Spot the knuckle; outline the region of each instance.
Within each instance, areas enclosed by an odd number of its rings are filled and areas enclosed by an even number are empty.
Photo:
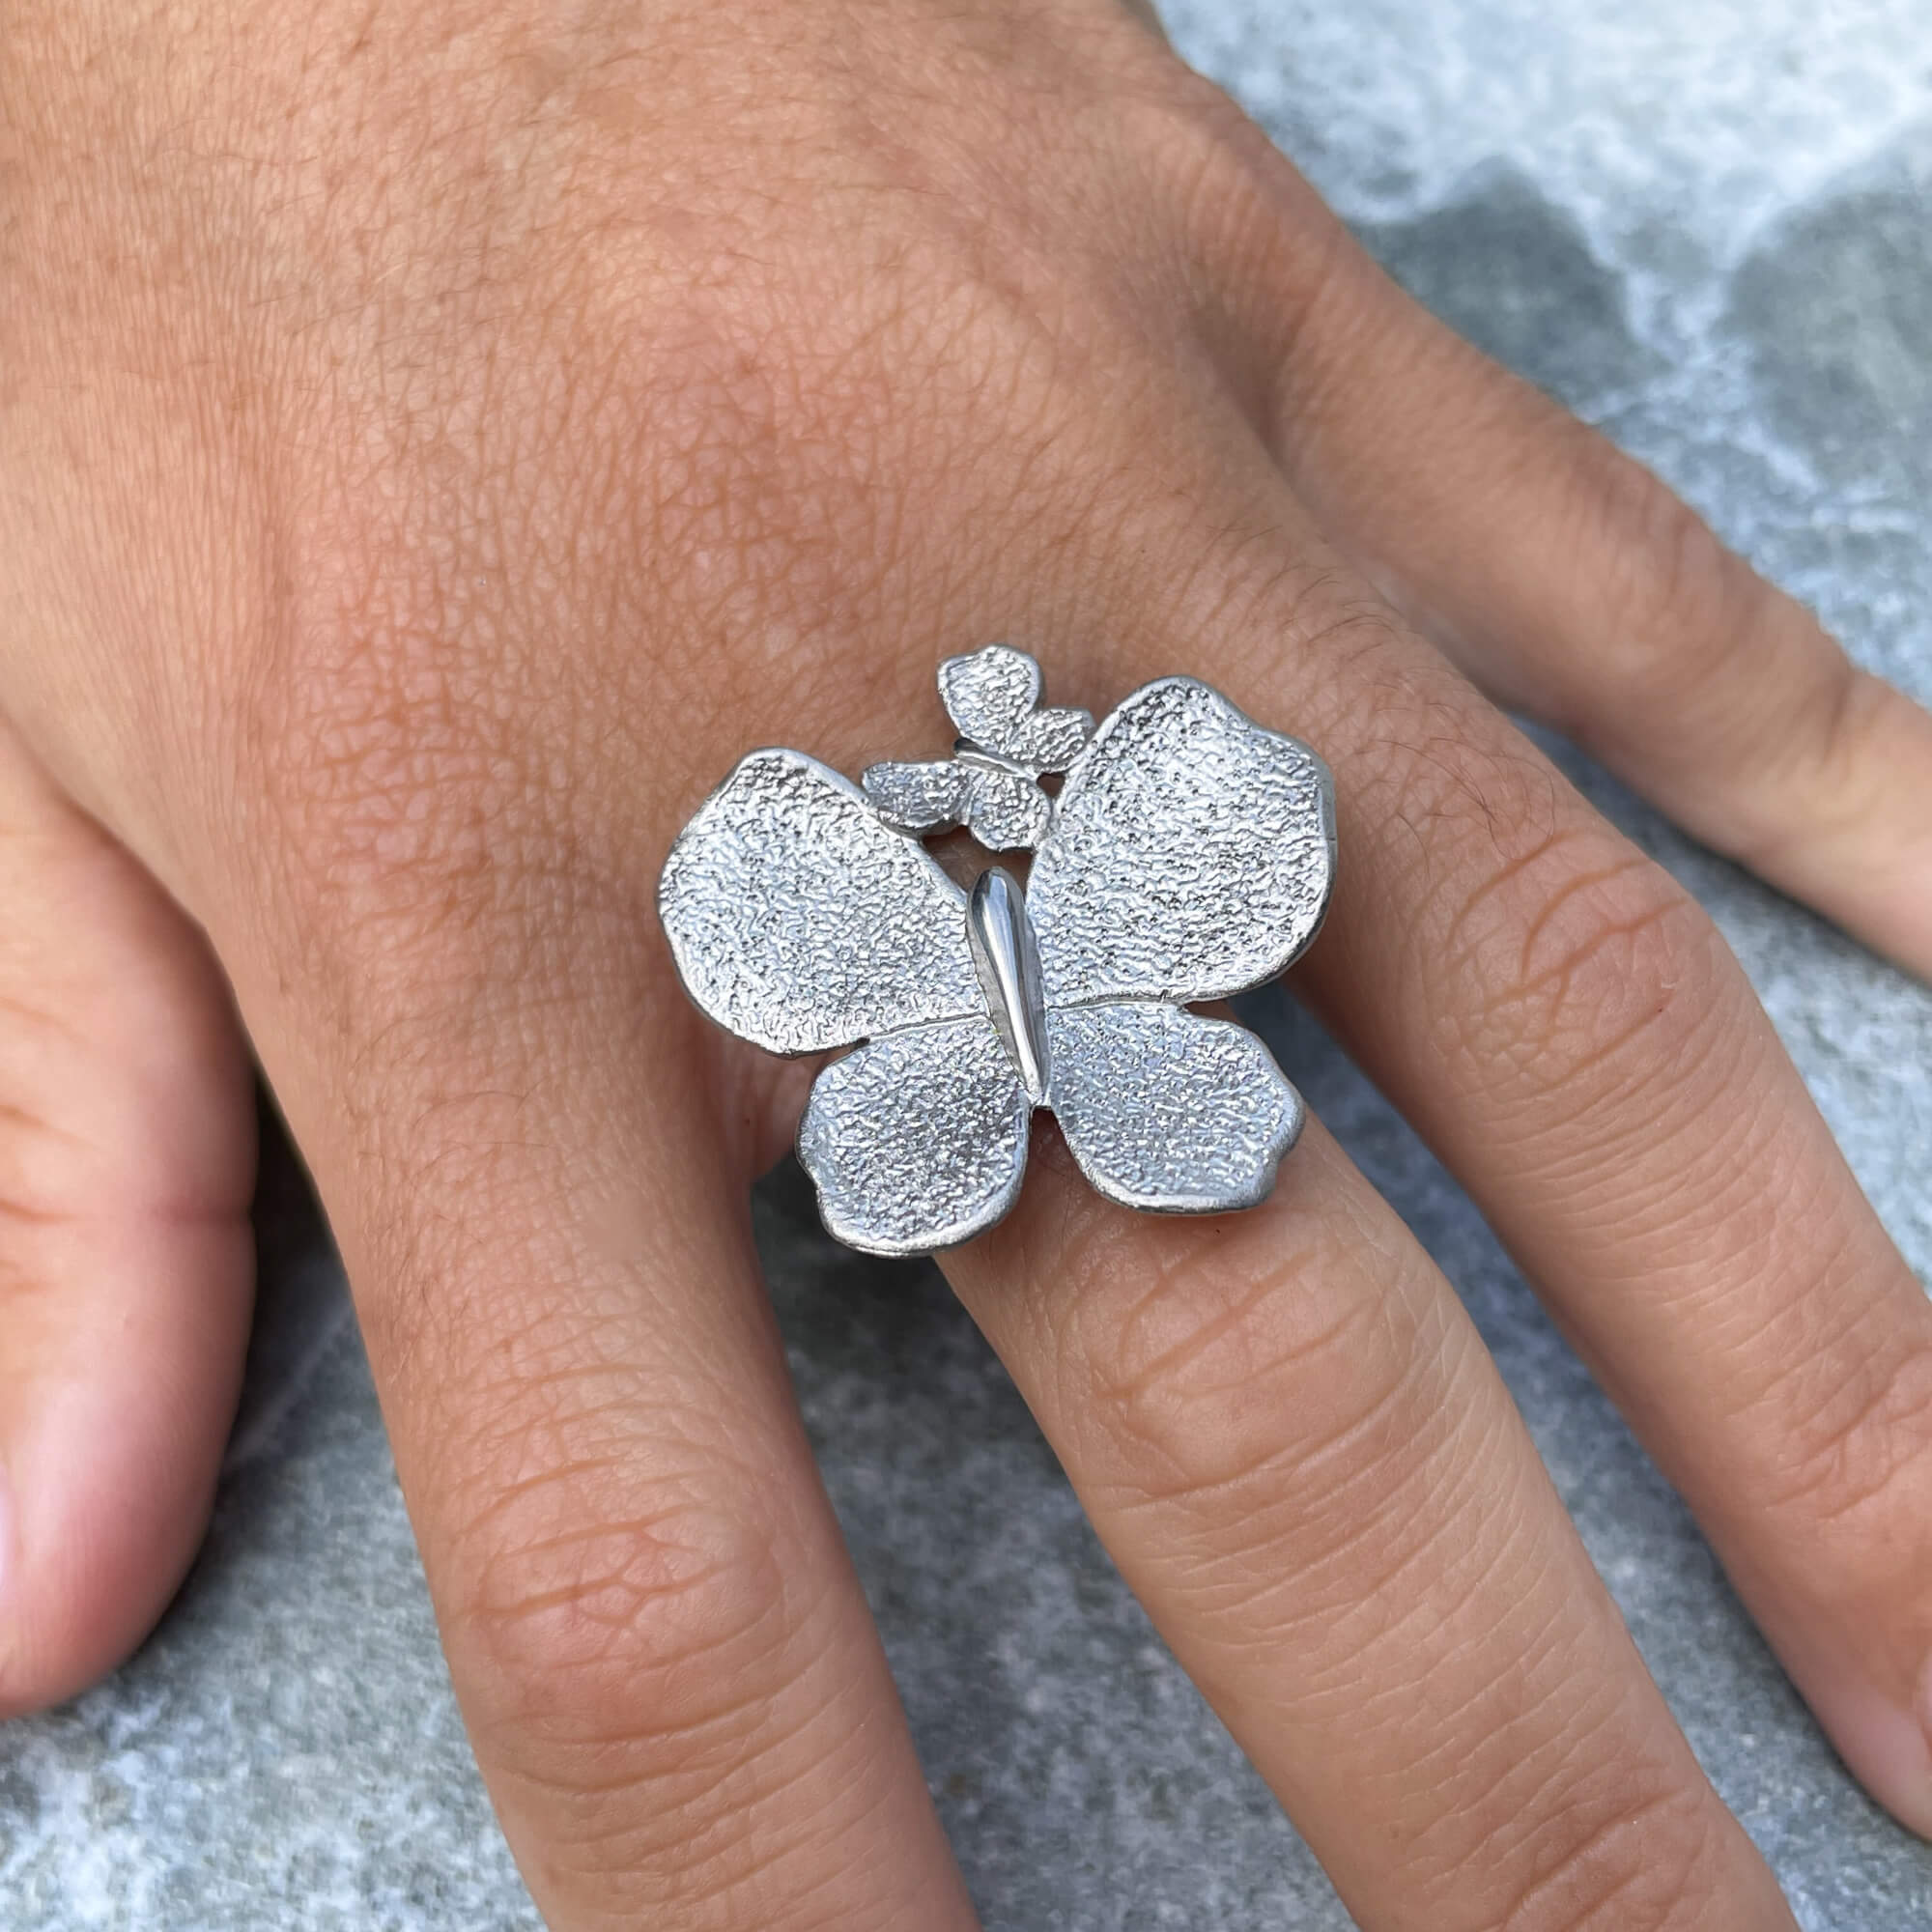
[[[366,974],[384,963],[418,966],[428,954],[484,966],[502,935],[532,931],[584,882],[584,845],[545,746],[547,702],[520,652],[442,581],[446,572],[398,556],[387,549],[355,564],[359,580],[328,615],[310,617],[284,663],[261,682],[248,721],[250,767],[274,826],[275,884],[318,961]],[[523,961],[497,961],[503,978],[514,978]]]
[[[749,1753],[792,1674],[797,1619],[784,1534],[753,1483],[707,1469],[639,1478],[629,1458],[600,1465],[571,1465],[513,1487],[469,1525],[449,1567],[447,1616],[484,1700],[485,1724],[526,1774],[554,1788],[690,1779]]]
[[[1857,668],[1810,611],[1762,578],[1666,486],[1593,432],[1572,423],[1570,432],[1587,440],[1581,488],[1595,620],[1588,652],[1577,654],[1576,688],[1560,724],[1592,750],[1632,753],[1651,762],[1664,753],[1684,768],[1676,781],[1692,793],[1726,793],[1712,805],[1728,826],[1727,849],[1776,841],[1789,815],[1776,802],[1781,788],[1792,781],[1851,816],[1869,799],[1871,784],[1864,750],[1884,688]]]
[[[1243,375],[1253,418],[1274,440],[1291,420],[1305,427],[1327,414],[1329,401],[1374,333],[1374,316],[1361,297],[1375,286],[1359,272],[1363,258],[1348,228],[1314,191],[1262,128],[1219,89],[1191,75],[1196,87],[1162,116],[1178,245],[1207,267],[1190,306],[1229,370]]]
[[[1774,1468],[1771,1503],[1814,1527],[1844,1525],[1877,1562],[1889,1566],[1895,1558],[1900,1522],[1906,1524],[1912,1561],[1919,1560],[1916,1525],[1925,1520],[1932,1493],[1932,1341],[1924,1332],[1902,1332],[1889,1302],[1884,1309],[1883,1333],[1864,1342],[1847,1336],[1838,1346],[1816,1349],[1790,1367],[1786,1379],[1801,1386],[1775,1388],[1778,1451]],[[1856,1585],[1870,1561],[1846,1567],[1845,1581]]]
[[[1449,1044],[1486,1086],[1504,1089],[1539,1110],[1554,1098],[1569,1112],[1662,1076],[1678,1082],[1705,1067],[1736,1019],[1736,973],[1715,925],[1674,879],[1607,828],[1566,815],[1541,823],[1519,821],[1496,831],[1494,859],[1448,903],[1429,971],[1449,989],[1440,1009]]]
[[[1204,1225],[1202,1231],[1086,1237],[1066,1251],[1070,1290],[1059,1343],[1062,1358],[1104,1434],[1117,1502],[1200,1520],[1221,1561],[1236,1564],[1293,1536],[1299,1564],[1344,1557],[1378,1504],[1425,1480],[1457,1405],[1443,1398],[1459,1354],[1448,1334],[1424,1333],[1403,1283],[1369,1279],[1361,1260],[1318,1237],[1300,1248],[1284,1241],[1282,1228],[1235,1235]]]
[[[1703,519],[1657,477],[1599,436],[1578,426],[1588,453],[1576,472],[1582,479],[1581,517],[1586,528],[1577,554],[1595,560],[1593,600],[1600,616],[1591,653],[1595,677],[1644,717],[1667,716],[1709,692],[1741,696],[1745,688],[1733,674],[1753,645],[1774,590],[1722,543]],[[1586,718],[1577,726],[1587,740],[1590,724]]]
[[[1776,871],[1782,860],[1836,837],[1857,836],[1889,810],[1887,799],[1898,759],[1891,738],[1897,720],[1898,695],[1882,679],[1855,665],[1807,610],[1781,599],[1776,639],[1787,640],[1783,659],[1773,670],[1769,637],[1755,703],[1733,724],[1728,760],[1717,770],[1725,786],[1712,812],[1711,838],[1753,869]]]
[[[1188,232],[1233,241],[1239,236],[1264,236],[1279,222],[1281,183],[1293,173],[1289,163],[1263,130],[1230,95],[1198,73],[1177,68],[1131,104],[1130,116],[1142,151],[1158,156]]]
[[[1181,232],[1226,245],[1244,240],[1266,247],[1281,228],[1285,209],[1322,207],[1268,134],[1229,93],[1200,73],[1165,59],[1150,71],[1147,85],[1119,97],[1123,117],[1139,152],[1155,156],[1179,213]],[[1230,247],[1229,261],[1242,259]]]
[[[1221,373],[1271,447],[1318,431],[1366,364],[1404,353],[1387,327],[1386,285],[1347,227],[1259,123],[1219,86],[1170,62],[1154,83],[1122,101],[1136,152],[1155,159],[1156,206],[1165,217],[1153,242],[1174,256],[1173,313],[1211,353]],[[1151,250],[1137,237],[1137,255],[1144,261]]]
[[[1728,1861],[1711,1800],[1703,1792],[1680,1781],[1662,1786],[1628,1776],[1605,1779],[1596,1802],[1564,1804],[1568,1839],[1506,1902],[1494,1918],[1499,1932],[1690,1932],[1711,1923],[1726,1900]],[[1511,1828],[1521,1829],[1520,1813]]]

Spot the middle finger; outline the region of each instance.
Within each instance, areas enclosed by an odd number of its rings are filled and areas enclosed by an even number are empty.
[[[1018,1210],[991,1236],[944,1259],[947,1273],[1016,1378],[1111,1552],[1177,1654],[1284,1804],[1363,1927],[1672,1927],[1764,1932],[1790,1922],[1768,1872],[1707,1783],[1593,1570],[1482,1344],[1447,1284],[1402,1224],[1319,1126],[1309,1127],[1265,1206],[1242,1215],[1184,1221],[1138,1216],[1091,1193],[1057,1142],[1043,1147]]]

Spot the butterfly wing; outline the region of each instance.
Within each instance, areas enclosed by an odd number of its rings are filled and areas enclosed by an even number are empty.
[[[1241,1026],[1194,1014],[1164,1002],[1138,1001],[1056,1009],[1047,1014],[1051,1106],[1076,1161],[1096,1191],[1128,1208],[1172,1212],[1221,1212],[1255,1206],[1270,1192],[1280,1160],[1297,1138],[1305,1117],[1302,1102],[1262,1041]]]
[[[1300,742],[1258,725],[1209,687],[1184,677],[1144,685],[1109,717],[1069,770],[1047,835],[1034,861],[1026,891],[1049,1009],[1127,998],[1190,1003],[1229,996],[1273,979],[1311,941],[1320,925],[1333,871],[1335,833],[1331,783],[1323,762]]]
[[[990,851],[1032,850],[1044,838],[1051,821],[1052,801],[1034,781],[1011,772],[988,767],[962,766],[968,777],[968,799],[964,819],[976,839]]]
[[[802,1054],[840,1046],[893,1030],[984,1014],[985,1005],[966,940],[966,897],[920,845],[885,825],[857,787],[820,762],[793,751],[763,750],[748,754],[697,811],[672,847],[659,886],[658,908],[681,977],[699,1008],[725,1028],[773,1052]]]
[[[1039,706],[1042,678],[1034,658],[1009,646],[997,644],[943,661],[938,673],[941,695],[949,715],[964,739],[1037,772],[1062,772],[1075,758],[1094,727],[1091,714],[1083,710]]]
[[[1094,732],[1093,714],[1083,709],[1044,707],[1029,716],[1005,743],[991,747],[1017,763],[1042,774],[1064,772],[1071,765]]]
[[[948,830],[966,821],[971,801],[971,773],[952,760],[919,762],[887,761],[869,766],[861,777],[865,794],[887,823],[898,831],[918,836]]]
[[[889,1255],[922,1254],[961,1242],[997,1222],[1016,1200],[1024,1174],[1031,1103],[990,1021],[983,1016],[906,1029],[872,1040],[819,1072],[797,1134],[799,1157],[817,1186],[821,1218],[836,1238],[867,1252]]]

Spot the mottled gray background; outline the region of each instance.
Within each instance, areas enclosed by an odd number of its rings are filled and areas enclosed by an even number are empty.
[[[1932,13],[1918,0],[1200,0],[1168,10],[1183,49],[1236,92],[1423,298],[1656,464],[1763,565],[1818,606],[1864,660],[1932,699]],[[0,1730],[0,1926],[508,1929],[536,1922],[486,1806],[453,1705],[339,1271],[285,1161],[263,1191],[264,1297],[247,1395],[208,1549],[158,1634],[114,1681],[53,1715]],[[1095,1546],[1021,1405],[930,1269],[860,1263],[825,1242],[793,1178],[781,1176],[761,1200],[762,1230],[802,1402],[897,1669],[934,1791],[991,1928],[1340,1928],[1348,1923],[1321,1875],[1161,1647]],[[1921,1932],[1932,1920],[1932,1859],[1855,1791],[1740,1611],[1689,1520],[1546,1322],[1461,1194],[1308,1022],[1270,1003],[1258,1009],[1289,1069],[1463,1290],[1656,1674],[1721,1790],[1775,1863],[1808,1932]],[[1742,954],[1871,1195],[1922,1276],[1932,1270],[1932,996],[1668,830],[1617,787],[1572,760],[1587,790],[1704,897]]]

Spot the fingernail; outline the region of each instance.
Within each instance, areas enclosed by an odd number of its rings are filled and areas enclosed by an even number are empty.
[[[1915,1687],[1910,1717],[1917,1721],[1900,1727],[1911,1732],[1911,1747],[1901,1750],[1897,1780],[1891,1792],[1879,1788],[1875,1794],[1908,1828],[1922,1837],[1932,1838],[1932,1657],[1928,1657]]]
[[[1932,1663],[1929,1660],[1907,1696],[1893,1688],[1889,1695],[1862,1673],[1820,1677],[1801,1686],[1847,1767],[1871,1795],[1913,1832],[1932,1838]]]

